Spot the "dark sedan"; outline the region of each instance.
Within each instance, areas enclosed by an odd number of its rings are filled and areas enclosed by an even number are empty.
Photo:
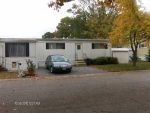
[[[51,73],[55,72],[66,71],[71,72],[72,68],[72,66],[69,61],[65,56],[61,55],[49,55],[46,60],[45,62],[45,66],[48,70],[49,68]]]

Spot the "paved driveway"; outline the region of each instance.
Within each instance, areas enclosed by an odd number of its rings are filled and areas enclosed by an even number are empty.
[[[66,72],[56,73],[50,73],[50,70],[43,68],[39,68],[37,71],[36,69],[36,73],[40,74],[40,75],[45,77],[57,75],[72,75],[87,74],[102,73],[107,72],[102,70],[100,70],[92,67],[88,67],[87,66],[83,67],[74,67],[72,68],[72,72],[70,73]]]

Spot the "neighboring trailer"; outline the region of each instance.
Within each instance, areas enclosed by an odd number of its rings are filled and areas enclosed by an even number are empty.
[[[0,65],[1,65],[9,70],[18,70],[18,67],[19,65],[21,70],[26,69],[26,60],[29,59],[30,59],[36,64],[37,60],[36,62],[36,39],[29,39],[31,40],[27,39],[0,39]],[[20,64],[20,65],[17,64],[21,63]]]

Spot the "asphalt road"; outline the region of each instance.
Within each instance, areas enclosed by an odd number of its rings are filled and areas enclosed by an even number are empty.
[[[0,80],[0,113],[150,113],[150,71],[136,71],[138,72],[116,73],[104,73],[93,75],[72,76],[68,77],[62,76],[58,78],[58,77],[53,76],[49,78],[41,79],[34,79],[12,80]]]

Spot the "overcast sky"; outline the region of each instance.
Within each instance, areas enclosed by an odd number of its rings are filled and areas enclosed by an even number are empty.
[[[67,3],[63,6],[59,12],[56,11],[51,8],[48,8],[47,3],[49,3],[50,0],[0,0],[0,38],[41,38],[44,33],[49,32],[54,32],[56,29],[56,27],[60,21],[62,17],[71,16],[65,11],[69,8],[71,8],[73,2]],[[148,11],[150,11],[150,0],[142,0],[144,4],[142,5],[145,6]]]

